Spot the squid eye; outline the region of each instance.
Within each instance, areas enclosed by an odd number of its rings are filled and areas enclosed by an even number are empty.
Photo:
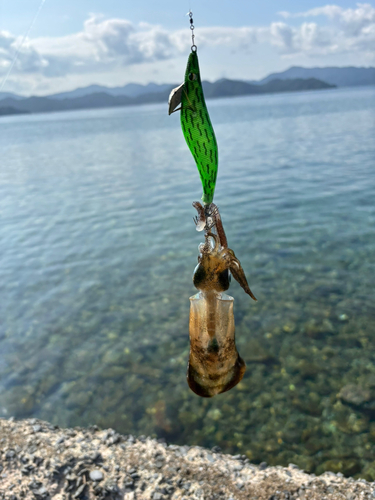
[[[198,80],[197,79],[197,75],[193,73],[189,73],[188,77],[190,81]]]

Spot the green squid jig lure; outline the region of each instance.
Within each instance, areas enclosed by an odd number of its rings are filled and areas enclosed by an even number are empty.
[[[243,289],[253,300],[257,300],[250,289],[243,269],[234,252],[229,247],[218,208],[213,202],[218,166],[218,149],[215,135],[205,102],[200,73],[196,46],[194,42],[194,27],[191,11],[189,13],[192,36],[192,46],[187,65],[184,83],[171,91],[169,98],[169,114],[180,110],[181,125],[184,137],[197,165],[203,189],[202,204],[198,202],[192,203],[198,214],[195,218],[196,230],[205,232],[205,242],[199,245],[198,263],[193,275],[193,282],[199,293],[190,298],[190,315],[189,326],[190,350],[187,374],[187,381],[191,390],[201,397],[211,397],[229,390],[240,382],[246,370],[245,363],[238,353],[235,342],[235,329],[233,309],[234,299],[225,293],[229,289],[231,275],[240,284]]]
[[[181,111],[180,117],[183,134],[196,163],[202,184],[203,190],[202,200],[205,206],[213,202],[218,168],[218,150],[216,138],[206,105],[204,95],[200,74],[197,51],[197,47],[194,43],[194,27],[191,11],[190,14],[190,26],[192,30],[192,45],[186,69],[184,83],[175,89],[172,90],[169,99],[169,114],[179,110]]]

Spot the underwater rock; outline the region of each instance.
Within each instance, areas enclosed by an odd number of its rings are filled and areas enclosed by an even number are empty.
[[[319,395],[315,392],[311,392],[307,397],[300,397],[294,398],[292,402],[294,406],[300,409],[304,413],[308,415],[319,417],[322,413],[321,403],[321,399]]]
[[[356,333],[352,334],[340,333],[340,339],[339,337],[340,344],[342,347],[349,348],[359,348],[363,347]]]
[[[351,413],[348,418],[337,422],[337,428],[342,432],[349,434],[358,434],[363,432],[367,429],[368,425],[368,420],[365,418],[358,417],[355,413]]]
[[[222,412],[217,408],[212,408],[207,414],[207,418],[209,418],[215,421],[220,420],[222,417]]]
[[[311,379],[316,377],[323,370],[318,365],[310,361],[304,359],[299,362],[297,366],[298,370],[300,374],[303,379]]]
[[[277,362],[277,359],[271,354],[261,345],[259,341],[255,339],[250,339],[242,349],[244,358],[246,362],[253,363],[258,363],[271,364]]]
[[[375,461],[372,462],[368,464],[367,464],[361,474],[366,480],[371,481],[375,481]]]
[[[331,284],[321,284],[316,287],[313,293],[323,298],[328,298],[332,295],[336,295],[340,296],[344,294],[342,287],[333,283]]]
[[[336,473],[341,473],[347,476],[353,475],[357,473],[361,470],[361,466],[359,461],[354,459],[331,459],[333,460],[328,460],[324,462],[319,466],[318,465],[317,474],[321,474],[324,472],[328,471]]]
[[[153,406],[146,409],[146,411],[149,415],[153,417],[155,427],[163,430],[166,432],[172,432],[172,424],[171,420],[167,417],[167,406],[165,400],[157,400]]]
[[[79,392],[74,392],[71,394],[69,396],[66,400],[66,407],[70,409],[86,407],[90,400],[92,396],[92,392],[86,392],[83,391]]]
[[[126,368],[122,366],[118,366],[114,365],[114,366],[105,367],[101,373],[101,378],[114,379],[124,377],[127,372]]]
[[[358,385],[354,384],[348,384],[341,388],[340,392],[337,394],[337,398],[341,399],[342,402],[355,406],[360,407],[371,400],[371,392],[368,390]]]
[[[327,318],[322,321],[318,322],[313,318],[304,324],[303,329],[305,333],[310,339],[319,340],[323,340],[328,336],[334,334],[334,329],[332,324]]]

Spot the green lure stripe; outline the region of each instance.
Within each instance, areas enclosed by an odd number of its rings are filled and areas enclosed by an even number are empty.
[[[202,200],[204,204],[210,204],[213,200],[218,168],[218,149],[215,135],[208,112],[205,101],[200,75],[197,52],[193,50],[189,56],[186,71],[184,84],[181,94],[181,114],[180,114],[182,130],[186,141],[196,163],[202,183],[203,191]]]

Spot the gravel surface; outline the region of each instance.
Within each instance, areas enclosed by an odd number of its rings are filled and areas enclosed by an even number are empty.
[[[258,500],[358,500],[375,498],[375,483],[344,477],[340,474],[326,473],[318,477],[304,473],[291,463],[288,467],[268,467],[266,463],[253,466],[245,456],[234,456],[222,454],[220,449],[170,445],[144,436],[137,437],[120,435],[111,429],[101,430],[97,427],[62,429],[45,422],[33,419],[19,421],[0,419],[0,500],[16,500],[21,499],[40,500],[52,498],[58,500],[90,499],[137,500],[193,499]]]

